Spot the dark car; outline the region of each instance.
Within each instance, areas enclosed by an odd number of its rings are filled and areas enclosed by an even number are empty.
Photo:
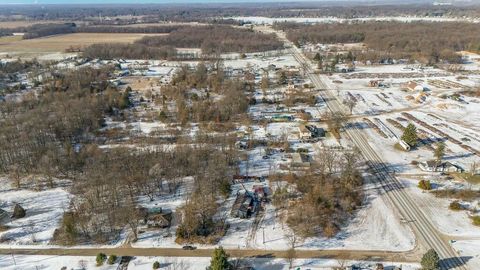
[[[184,251],[185,250],[195,250],[196,248],[196,247],[188,245],[182,247]]]

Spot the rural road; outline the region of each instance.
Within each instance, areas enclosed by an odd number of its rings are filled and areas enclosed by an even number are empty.
[[[180,257],[211,257],[214,251],[213,249],[206,249],[186,250],[175,248],[144,248],[122,247],[114,248],[56,248],[34,249],[0,249],[0,254],[5,255],[45,255],[68,256],[95,256],[99,253],[114,254],[118,256],[157,256]],[[355,260],[378,261],[388,261],[410,263],[418,263],[418,256],[413,252],[396,252],[374,251],[330,250],[296,250],[296,258],[319,258],[332,259]],[[287,251],[252,249],[226,249],[231,257],[248,257],[271,258],[287,258]]]
[[[441,269],[452,269],[467,270],[464,259],[458,256],[457,252],[451,247],[446,238],[442,236],[423,212],[419,208],[398,179],[389,172],[387,164],[372,147],[361,129],[360,130],[354,122],[349,128],[345,128],[345,134],[352,140],[355,145],[361,152],[365,160],[373,170],[379,182],[383,187],[387,197],[397,209],[401,216],[408,221],[415,235],[420,249],[425,251],[430,248],[435,249],[441,258]],[[334,93],[336,87],[329,86],[329,79],[324,75],[316,74],[311,62],[305,56],[298,47],[288,40],[283,32],[277,31],[277,35],[283,40],[308,77],[319,91],[321,96],[332,113],[341,113],[348,115],[348,110]]]

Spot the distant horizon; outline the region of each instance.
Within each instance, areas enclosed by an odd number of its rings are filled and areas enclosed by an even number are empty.
[[[104,0],[100,1],[96,0],[0,0],[0,5],[48,5],[52,4],[59,5],[70,5],[93,4],[101,5],[104,4],[174,4],[203,3],[207,4],[212,3],[226,4],[243,3],[302,3],[313,2],[311,3],[330,2],[340,2],[363,3],[399,3],[397,4],[405,3],[405,1],[390,0],[334,0],[273,0],[199,0],[128,0]],[[435,1],[425,0],[418,0],[419,4],[432,3]],[[406,1],[407,3],[418,2],[416,1]],[[476,1],[468,1],[472,3]]]

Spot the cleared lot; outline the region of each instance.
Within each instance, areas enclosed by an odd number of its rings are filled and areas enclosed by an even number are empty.
[[[63,52],[72,46],[78,47],[82,47],[97,43],[131,43],[145,36],[163,35],[165,34],[148,34],[126,33],[75,33],[72,34],[52,36],[43,38],[24,40],[8,37],[0,38],[0,53],[42,53]]]

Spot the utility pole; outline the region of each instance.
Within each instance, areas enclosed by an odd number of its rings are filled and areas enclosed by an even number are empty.
[[[262,227],[263,231],[263,243],[265,246],[265,227],[264,226]]]
[[[14,252],[10,246],[11,255],[14,263],[14,265],[16,265],[16,261],[14,256]]]

